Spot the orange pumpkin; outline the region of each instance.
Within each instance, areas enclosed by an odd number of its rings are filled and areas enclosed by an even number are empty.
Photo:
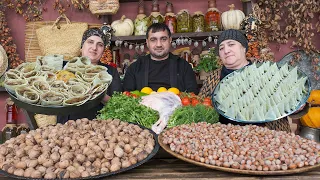
[[[307,114],[303,116],[300,120],[302,124],[302,125],[307,126],[313,128],[320,128],[320,107],[310,107],[310,108]]]
[[[320,104],[320,90],[312,90],[308,99],[308,102],[311,104]]]

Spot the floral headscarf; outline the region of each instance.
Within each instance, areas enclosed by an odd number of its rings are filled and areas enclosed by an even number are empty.
[[[83,35],[81,45],[81,49],[84,43],[89,37],[93,36],[97,36],[101,38],[105,46],[107,43],[107,39],[104,33],[98,28],[93,28],[86,30]]]

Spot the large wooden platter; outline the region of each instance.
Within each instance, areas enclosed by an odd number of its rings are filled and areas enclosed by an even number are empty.
[[[221,167],[203,163],[186,158],[183,156],[179,154],[172,151],[171,150],[169,146],[163,143],[163,133],[165,132],[162,132],[162,133],[158,135],[158,142],[161,147],[170,154],[182,160],[196,165],[201,166],[212,169],[228,172],[241,174],[254,175],[262,175],[260,176],[269,175],[284,175],[300,173],[310,171],[312,170],[320,167],[320,164],[314,165],[316,166],[311,166],[300,168],[289,170],[283,171],[260,171],[244,170],[229,168]]]

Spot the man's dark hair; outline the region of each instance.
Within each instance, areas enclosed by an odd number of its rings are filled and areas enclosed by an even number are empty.
[[[171,37],[171,33],[170,30],[166,24],[162,23],[153,23],[152,25],[148,27],[146,34],[146,38],[148,39],[148,35],[150,31],[153,33],[154,33],[161,31],[165,31],[165,29],[168,33],[169,38]]]

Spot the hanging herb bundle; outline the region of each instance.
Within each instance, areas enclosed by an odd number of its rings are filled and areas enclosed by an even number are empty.
[[[272,42],[276,42],[280,44],[287,44],[289,38],[295,38],[291,46],[292,48],[296,47],[304,49],[308,53],[316,52],[320,52],[314,45],[315,41],[314,35],[320,32],[320,26],[319,22],[320,8],[319,9],[320,1],[318,0],[257,0],[258,8],[255,10],[259,18],[262,22],[261,30],[266,32],[268,36],[268,40]]]
[[[22,15],[26,21],[38,21],[43,19],[42,17],[42,13],[48,11],[46,10],[48,9],[43,7],[47,0],[2,0],[2,2],[0,2],[0,8],[4,11],[7,9],[11,9],[15,10],[16,13]],[[79,10],[83,10],[88,8],[89,6],[89,0],[54,0],[52,4],[53,9],[58,11],[59,14],[64,14],[69,9],[74,8]]]
[[[8,26],[7,21],[6,21],[4,12],[0,10],[0,43],[3,47],[7,54],[10,68],[14,68],[18,66],[20,64],[24,62],[21,58],[20,60],[19,54],[17,54],[17,49],[16,45],[13,41],[13,39],[11,35],[11,30]]]

